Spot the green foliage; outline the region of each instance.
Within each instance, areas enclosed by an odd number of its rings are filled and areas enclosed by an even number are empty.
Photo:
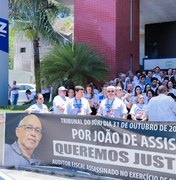
[[[53,44],[62,42],[66,41],[66,38],[65,38],[60,34],[54,31],[54,30],[51,24],[52,18],[57,16],[59,11],[59,5],[56,6],[56,1],[54,4],[52,1],[44,0],[9,0],[9,16],[10,22],[12,22],[13,23],[15,28],[18,33],[24,34],[27,38],[33,42],[34,58],[34,70],[36,86],[36,91],[39,92],[41,91],[40,78],[40,58],[39,45],[40,39],[41,37],[53,43]]]
[[[11,26],[9,29],[9,69],[13,69],[14,55],[14,33],[15,35],[14,31],[15,32],[13,28]]]
[[[107,74],[107,73],[109,69],[105,64],[105,59],[101,57],[95,53],[95,49],[86,45],[87,44],[82,44],[76,43],[73,47],[69,44],[64,44],[56,45],[55,48],[50,51],[43,59],[41,66],[42,77],[46,79],[47,83],[50,84],[54,82],[72,81],[75,84],[80,84],[85,85],[89,79],[98,81],[102,80],[106,80]]]

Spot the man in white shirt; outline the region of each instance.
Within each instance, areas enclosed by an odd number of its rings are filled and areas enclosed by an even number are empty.
[[[12,106],[16,106],[17,104],[18,99],[19,95],[18,89],[19,90],[20,89],[18,85],[17,86],[16,81],[13,81],[13,85],[11,87],[12,103]]]
[[[47,106],[44,104],[44,98],[42,94],[41,93],[37,93],[34,98],[35,98],[36,102],[36,103],[32,105],[27,109],[24,111],[30,113],[28,114],[35,113],[49,113]]]
[[[70,100],[67,106],[66,112],[67,114],[78,115],[90,115],[92,111],[91,110],[89,103],[87,99],[83,98],[84,92],[84,88],[81,86],[76,86],[75,89],[75,95],[76,93],[75,97]]]
[[[111,117],[120,118],[124,118],[124,120],[127,116],[127,109],[125,105],[122,100],[116,97],[115,96],[115,87],[113,86],[108,86],[107,89],[107,98],[101,101],[100,106],[98,110],[97,115],[102,116]]]
[[[58,91],[58,95],[54,98],[53,103],[53,113],[56,114],[66,114],[66,108],[69,101],[69,99],[70,98],[66,97],[66,93],[67,89],[63,86],[62,86],[60,87],[59,87]]]
[[[167,95],[167,89],[164,85],[160,85],[158,89],[159,95],[155,97],[154,97],[150,100],[145,113],[146,115],[146,119],[147,117],[149,121],[176,121],[176,103],[172,97],[168,96]]]

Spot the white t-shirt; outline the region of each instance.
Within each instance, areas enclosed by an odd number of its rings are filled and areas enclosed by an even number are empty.
[[[90,108],[88,100],[84,98],[82,98],[78,101],[76,98],[72,98],[67,105],[66,112],[68,114],[77,115],[75,114],[80,115],[88,115],[92,112]]]
[[[122,100],[118,98],[115,97],[113,100],[110,100],[107,98],[101,101],[100,106],[97,113],[102,115],[103,116],[111,117],[122,118],[123,114],[127,114],[128,111],[127,110],[126,106]]]
[[[38,103],[32,105],[27,109],[29,110],[33,113],[48,113],[48,109],[46,105],[44,104],[36,104]]]
[[[145,116],[146,105],[145,104],[141,104],[137,103],[138,104],[133,104],[129,114],[133,114],[134,115],[136,119],[141,119],[142,120]]]
[[[58,95],[54,98],[53,103],[53,113],[56,114],[66,114],[66,108],[69,101],[69,98],[67,97],[62,97],[59,95]],[[60,111],[59,108],[59,106],[64,108],[64,111]]]
[[[172,97],[164,95],[165,94],[160,94],[157,96],[152,98],[149,102],[147,106],[146,112],[145,112],[148,116],[148,120],[151,121],[176,121],[176,103]]]
[[[18,87],[18,85],[13,85],[12,84],[11,89],[16,88],[18,88],[18,89],[16,89],[12,90],[11,93],[12,94],[19,94],[18,90],[19,90],[19,85]]]

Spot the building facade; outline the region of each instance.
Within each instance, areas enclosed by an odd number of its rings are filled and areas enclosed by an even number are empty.
[[[80,0],[74,0],[74,40],[77,42],[85,42],[92,46],[96,46],[97,53],[106,58],[106,64],[112,68],[109,74],[109,78],[113,79],[121,72],[126,72],[130,70],[134,72],[139,69],[139,7],[139,0],[102,0],[82,0],[80,3]]]

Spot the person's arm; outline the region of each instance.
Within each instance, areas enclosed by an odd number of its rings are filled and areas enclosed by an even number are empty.
[[[135,109],[136,105],[134,104],[131,109],[129,113],[131,115],[131,119],[134,120],[136,120],[135,113]]]
[[[122,119],[127,119],[127,114],[126,113],[122,115]]]
[[[134,114],[129,114],[131,115],[131,119],[134,120],[136,120],[136,118]]]
[[[33,113],[31,112],[33,111],[29,108],[28,108],[24,111],[27,112],[29,114]]]
[[[95,115],[99,116],[103,116],[103,113],[102,102],[101,102],[99,107],[97,111],[97,114]]]

